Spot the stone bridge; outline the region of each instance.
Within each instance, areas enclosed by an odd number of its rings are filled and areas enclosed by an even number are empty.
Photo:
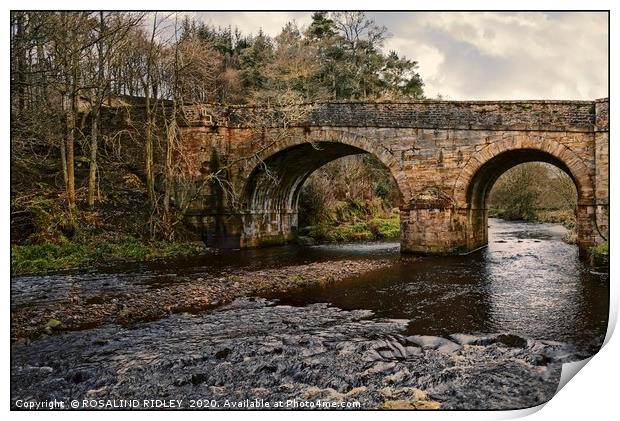
[[[426,101],[404,102],[327,102],[283,108],[270,108],[197,104],[183,106],[184,118],[180,128],[180,153],[187,164],[179,180],[178,201],[188,200],[186,223],[202,234],[208,245],[219,247],[254,247],[284,243],[295,238],[298,227],[298,201],[301,187],[312,172],[330,161],[352,154],[373,154],[392,175],[400,191],[401,251],[428,254],[452,254],[472,251],[487,243],[487,196],[497,177],[516,164],[533,161],[547,162],[564,170],[574,181],[578,194],[577,218],[578,244],[582,250],[607,239],[609,214],[608,167],[608,98],[594,101]]]

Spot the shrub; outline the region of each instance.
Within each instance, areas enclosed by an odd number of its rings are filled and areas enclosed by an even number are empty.
[[[604,266],[609,265],[609,245],[607,241],[605,241],[595,246],[590,248],[590,259],[592,264],[596,266]]]

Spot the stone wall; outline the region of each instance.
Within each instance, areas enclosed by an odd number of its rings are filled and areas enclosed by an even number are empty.
[[[607,242],[609,234],[609,104],[608,100],[597,100],[596,104],[595,143],[595,156],[594,160],[595,170],[595,178],[596,226],[597,242],[603,240]]]

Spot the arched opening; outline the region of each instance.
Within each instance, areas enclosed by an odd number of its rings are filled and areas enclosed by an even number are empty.
[[[373,154],[360,154],[339,158],[324,165],[312,173],[303,184],[298,205],[299,239],[302,244],[310,244],[318,242],[348,242],[391,241],[400,239],[400,214],[399,207],[401,199],[398,185],[387,168]]]
[[[474,246],[485,245],[488,241],[489,199],[494,188],[502,176],[507,178],[526,163],[540,163],[541,167],[529,166],[530,171],[539,171],[539,175],[533,174],[528,178],[523,178],[522,183],[540,183],[545,182],[545,177],[561,177],[563,173],[573,182],[576,197],[574,201],[574,208],[576,224],[579,225],[579,216],[576,206],[581,197],[582,187],[579,181],[564,162],[550,153],[535,149],[521,149],[502,152],[486,162],[481,166],[472,178],[467,190],[467,201],[470,210],[471,238]],[[523,185],[519,187],[519,183],[514,183],[514,191],[507,194],[514,194],[513,199],[519,201],[517,195],[524,193],[523,198],[534,199],[533,197],[528,197],[528,191],[534,194],[542,189],[541,186]],[[532,211],[542,211],[544,206],[539,203],[521,204],[532,207]],[[516,215],[524,212],[519,212],[515,209],[501,209],[508,214]],[[562,173],[548,172],[550,166],[559,169]],[[548,178],[546,182],[553,182],[557,180]]]
[[[497,217],[507,220],[517,220],[529,222],[560,222],[569,228],[573,228],[575,224],[577,201],[577,192],[575,184],[571,177],[563,170],[551,164],[539,162],[529,162],[514,166],[502,174],[496,181],[488,194],[487,205],[489,212],[489,217]]]
[[[355,146],[340,142],[307,142],[288,147],[274,154],[258,164],[248,178],[242,196],[242,231],[240,243],[241,247],[252,247],[282,244],[294,240],[299,232],[299,200],[303,185],[311,174],[328,163],[347,156],[353,155],[372,154],[370,152]],[[391,176],[389,169],[376,157],[376,162],[384,166],[385,171]],[[399,200],[401,195],[399,190]]]

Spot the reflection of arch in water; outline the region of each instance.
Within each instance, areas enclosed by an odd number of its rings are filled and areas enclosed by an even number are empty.
[[[555,233],[548,232],[553,241],[541,241],[523,240],[525,244],[513,240],[515,226],[500,220],[489,223],[491,227],[503,232],[493,234],[487,252],[478,254],[485,261],[481,273],[484,283],[481,287],[481,292],[486,298],[489,309],[489,319],[494,327],[494,331],[504,331],[538,339],[551,339],[571,342],[578,337],[578,343],[585,343],[600,331],[600,317],[607,309],[604,299],[588,297],[592,290],[600,289],[601,284],[587,281],[589,272],[584,270],[577,248],[562,241]],[[540,227],[524,224],[526,230],[538,231],[540,234],[532,233],[534,238],[544,238],[544,231],[550,229],[544,225]],[[520,257],[514,260],[516,254]]]

